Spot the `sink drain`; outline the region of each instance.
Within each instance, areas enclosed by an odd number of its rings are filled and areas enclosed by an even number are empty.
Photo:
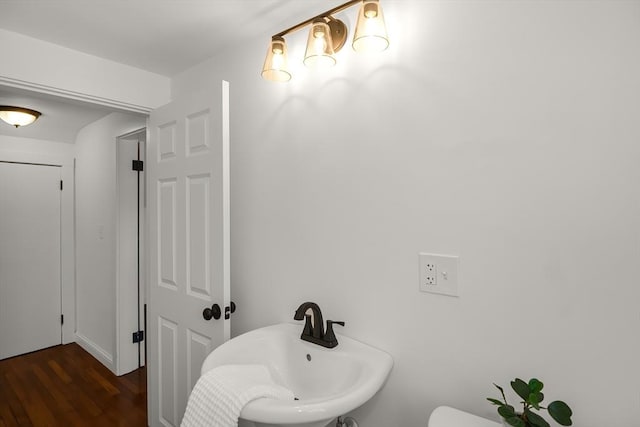
[[[310,354],[307,354],[306,357],[307,360],[310,361],[312,360],[312,358]]]

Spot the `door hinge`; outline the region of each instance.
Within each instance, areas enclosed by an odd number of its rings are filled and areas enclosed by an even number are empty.
[[[60,189],[62,192],[63,188],[63,180],[60,180]]]
[[[143,171],[144,166],[144,162],[141,160],[133,160],[132,163],[132,170],[137,171]]]
[[[136,343],[144,341],[144,331],[135,331],[137,332],[133,332],[132,337],[133,343]]]
[[[64,316],[62,313],[60,317],[61,323],[62,326],[64,323]]]

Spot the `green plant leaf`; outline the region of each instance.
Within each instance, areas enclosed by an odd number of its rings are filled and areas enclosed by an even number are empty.
[[[563,426],[571,426],[572,424],[571,418],[572,414],[572,411],[566,403],[562,401],[554,401],[548,405],[547,409],[552,418],[559,424]]]
[[[501,405],[497,410],[500,415],[501,416],[506,420],[516,416],[514,407],[510,405]]]
[[[543,399],[544,397],[543,393],[538,392],[536,393],[531,393],[526,401],[531,404],[535,409],[540,410],[540,403]]]
[[[487,398],[487,400],[495,405],[502,406],[500,405],[504,405],[504,402],[500,401],[501,400],[491,398]]]
[[[529,387],[527,383],[526,383],[522,380],[518,378],[517,378],[513,381],[511,381],[511,386],[516,393],[524,400],[527,401],[528,398],[530,393]]]
[[[544,386],[542,382],[535,378],[531,378],[533,379],[530,379],[528,385],[531,394],[532,393],[538,393],[542,390]]]
[[[537,427],[550,427],[549,423],[545,420],[539,415],[538,414],[531,411],[525,411],[526,416],[528,421],[532,426]]]
[[[512,417],[504,420],[511,426],[516,427],[527,427],[527,425],[525,421],[520,418],[516,416],[517,417]]]

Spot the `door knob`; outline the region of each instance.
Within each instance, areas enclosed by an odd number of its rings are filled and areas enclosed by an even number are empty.
[[[203,318],[208,321],[212,318],[216,320],[220,319],[221,315],[221,310],[219,305],[217,304],[213,304],[210,309],[209,307],[208,307],[203,310]]]

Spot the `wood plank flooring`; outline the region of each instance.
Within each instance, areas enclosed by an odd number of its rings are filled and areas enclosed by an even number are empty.
[[[41,427],[71,426],[86,427],[116,426],[139,427],[147,426],[146,413],[146,373],[144,368],[118,378],[78,345],[73,343],[42,350],[32,353],[0,361],[0,427],[26,426]]]

